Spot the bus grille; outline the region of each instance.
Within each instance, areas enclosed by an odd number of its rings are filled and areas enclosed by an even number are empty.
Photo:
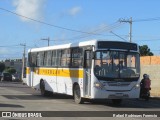
[[[108,82],[108,85],[111,86],[129,86],[130,84],[130,82]]]

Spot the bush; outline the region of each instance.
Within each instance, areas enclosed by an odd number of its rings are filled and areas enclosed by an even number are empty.
[[[14,68],[8,68],[4,71],[10,73],[11,74],[15,74],[16,73],[16,69]]]

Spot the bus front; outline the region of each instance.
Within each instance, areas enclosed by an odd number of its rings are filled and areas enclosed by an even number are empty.
[[[98,40],[96,48],[95,46],[94,63],[94,67],[93,72],[94,76],[92,96],[93,98],[108,99],[112,99],[112,101],[116,103],[121,102],[122,99],[133,98],[139,98],[140,88],[140,61],[139,48],[137,44],[133,43],[114,41],[99,41]]]

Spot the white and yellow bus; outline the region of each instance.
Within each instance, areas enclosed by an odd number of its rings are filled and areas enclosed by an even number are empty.
[[[137,44],[133,43],[117,41],[110,41],[94,40],[82,42],[60,45],[38,48],[33,48],[28,51],[28,66],[26,71],[27,75],[27,84],[35,89],[40,90],[42,95],[47,95],[48,92],[58,93],[70,95],[74,96],[75,103],[83,103],[87,99],[111,99],[115,103],[121,103],[122,99],[135,98],[139,98],[139,94],[140,88],[139,84],[140,82],[140,62],[139,47]]]

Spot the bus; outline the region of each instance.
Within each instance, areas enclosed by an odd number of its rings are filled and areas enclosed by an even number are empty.
[[[113,103],[121,103],[122,100],[125,99],[139,98],[140,88],[140,61],[139,46],[135,43],[117,41],[95,40],[91,40],[82,42],[51,46],[46,47],[29,49],[28,52],[28,63],[26,73],[27,81],[27,85],[32,87],[35,89],[40,90],[41,94],[45,96],[50,92],[64,94],[73,96],[75,103],[79,104],[84,102],[88,99],[111,99]]]

